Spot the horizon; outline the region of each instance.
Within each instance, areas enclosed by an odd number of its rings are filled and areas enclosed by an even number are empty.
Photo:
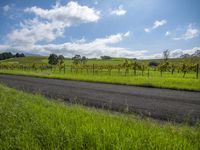
[[[20,52],[47,56],[52,53],[62,54],[66,57],[72,57],[77,54],[91,58],[96,58],[105,55],[117,58],[157,59],[162,58],[162,52],[168,48],[171,54],[171,58],[179,57],[186,53],[191,54],[200,49],[200,22],[199,18],[200,14],[198,7],[200,4],[199,0],[193,0],[189,1],[185,0],[168,1],[160,0],[151,0],[147,2],[139,0],[129,1],[117,0],[113,5],[111,1],[100,0],[90,1],[69,1],[65,0],[49,1],[25,1],[27,0],[15,1],[12,0],[7,2],[4,1],[0,2],[0,18],[1,22],[0,35],[0,52]]]

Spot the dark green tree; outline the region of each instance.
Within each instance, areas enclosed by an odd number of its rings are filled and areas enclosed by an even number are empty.
[[[81,56],[80,55],[76,55],[71,59],[73,60],[73,64],[75,64],[76,65],[81,63]]]
[[[0,60],[5,60],[6,59],[13,58],[14,57],[12,53],[10,52],[3,52],[5,53],[1,53],[0,56]]]
[[[87,60],[88,59],[84,56],[82,56],[81,60],[82,64],[86,64]]]
[[[50,65],[54,65],[58,64],[59,60],[57,55],[55,54],[50,54],[50,56],[48,58],[48,62]]]
[[[63,55],[59,55],[58,57],[58,61],[59,65],[62,65],[64,62],[64,56]]]

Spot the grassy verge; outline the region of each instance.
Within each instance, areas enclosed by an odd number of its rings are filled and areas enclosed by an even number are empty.
[[[98,82],[109,83],[120,84],[133,85],[150,87],[167,88],[172,89],[191,90],[196,91],[200,91],[200,79],[190,78],[184,78],[165,76],[167,77],[163,77],[155,76],[157,77],[150,76],[149,78],[146,76],[117,76],[101,75],[81,74],[67,73],[65,74],[61,73],[41,72],[24,71],[16,70],[0,70],[0,74],[11,74],[20,75],[31,76],[49,78],[56,78],[60,79],[77,80],[83,81]]]
[[[171,149],[169,150],[178,149],[193,149],[191,150],[200,149],[200,126],[190,127],[186,125],[173,125],[169,123],[165,124],[161,124],[154,122],[140,119],[131,115],[115,114],[104,111],[96,110],[74,105],[66,106],[64,103],[52,100],[50,101],[43,97],[24,93],[0,85],[0,149],[127,149]]]

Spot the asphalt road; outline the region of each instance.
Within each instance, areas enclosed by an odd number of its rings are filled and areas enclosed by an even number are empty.
[[[119,111],[128,111],[137,113],[146,116],[162,120],[168,120],[178,122],[188,122],[192,124],[200,120],[200,92],[182,91],[165,89],[151,88],[133,86],[119,85],[98,83],[94,83],[68,80],[50,79],[30,77],[10,75],[0,75],[0,82],[10,87],[22,90],[33,93],[39,93],[51,98],[58,98],[70,102],[80,103],[86,105],[92,106]]]

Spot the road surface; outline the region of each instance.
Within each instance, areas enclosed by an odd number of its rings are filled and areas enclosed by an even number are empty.
[[[166,89],[152,88],[141,87],[133,86],[119,85],[98,83],[94,83],[68,80],[50,79],[31,77],[20,76],[10,75],[0,75],[0,82],[10,87],[14,88],[28,92],[35,93],[39,93],[51,98],[56,98],[62,99],[69,102],[73,102],[80,103],[86,105],[119,111],[128,111],[137,113],[143,115],[162,120],[168,120],[178,122],[184,122],[186,121],[192,124],[200,120],[200,92],[182,91]]]

